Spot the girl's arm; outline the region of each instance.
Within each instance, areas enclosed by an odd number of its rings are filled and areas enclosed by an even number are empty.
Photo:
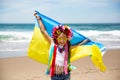
[[[88,39],[83,40],[81,43],[80,43],[76,45],[70,46],[71,49],[74,48],[78,46],[80,46],[89,41],[91,40]]]
[[[37,19],[40,27],[40,29],[43,35],[45,36],[46,40],[48,40],[49,44],[51,44],[52,40],[52,39],[48,34],[42,22],[40,17],[35,14],[37,13],[34,13],[34,15]]]

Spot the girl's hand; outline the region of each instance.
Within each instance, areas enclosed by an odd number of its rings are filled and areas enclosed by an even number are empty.
[[[36,18],[36,19],[40,20],[40,18],[35,11],[34,15]]]
[[[35,11],[34,14],[35,18],[37,14]]]

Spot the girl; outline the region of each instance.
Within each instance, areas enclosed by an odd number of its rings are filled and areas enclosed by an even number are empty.
[[[70,45],[70,41],[72,37],[72,32],[67,26],[59,25],[55,27],[54,28],[52,32],[52,38],[49,36],[42,22],[40,17],[35,14],[37,13],[34,13],[34,16],[37,18],[40,28],[41,31],[44,36],[48,41],[50,45],[53,45],[54,50],[52,58],[52,62],[51,67],[50,65],[47,73],[51,76],[51,80],[70,80],[70,53],[69,49],[83,44],[89,41],[88,39],[87,39],[76,45],[72,46]]]

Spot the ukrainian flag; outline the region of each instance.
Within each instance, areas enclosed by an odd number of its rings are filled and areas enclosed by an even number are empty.
[[[103,72],[106,71],[106,67],[103,62],[102,60],[102,56],[105,52],[105,48],[101,43],[95,42],[91,40],[85,44],[81,46],[79,46],[70,50],[71,55],[70,59],[70,63],[71,62],[75,61],[86,56],[90,56],[93,63],[93,64]],[[43,64],[48,64],[49,54],[50,45],[44,37],[40,30],[40,25],[39,27],[38,23],[36,19],[36,24],[35,24],[33,36],[28,48],[28,57],[29,57]],[[51,36],[53,27],[54,27],[60,24],[60,23],[42,14],[37,11],[36,11],[38,16],[40,16],[43,23],[45,27],[47,32],[48,32],[49,36]],[[73,37],[70,42],[72,46],[73,45],[77,44],[79,43],[85,39],[89,39],[88,38],[84,36],[72,29],[73,35]]]

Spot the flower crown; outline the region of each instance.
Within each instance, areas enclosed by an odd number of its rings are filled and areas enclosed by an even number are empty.
[[[60,25],[57,26],[53,28],[52,37],[56,43],[57,39],[57,37],[62,33],[64,33],[67,37],[71,38],[73,35],[72,36],[72,32],[70,28],[71,27],[65,26],[64,26],[60,24]]]

